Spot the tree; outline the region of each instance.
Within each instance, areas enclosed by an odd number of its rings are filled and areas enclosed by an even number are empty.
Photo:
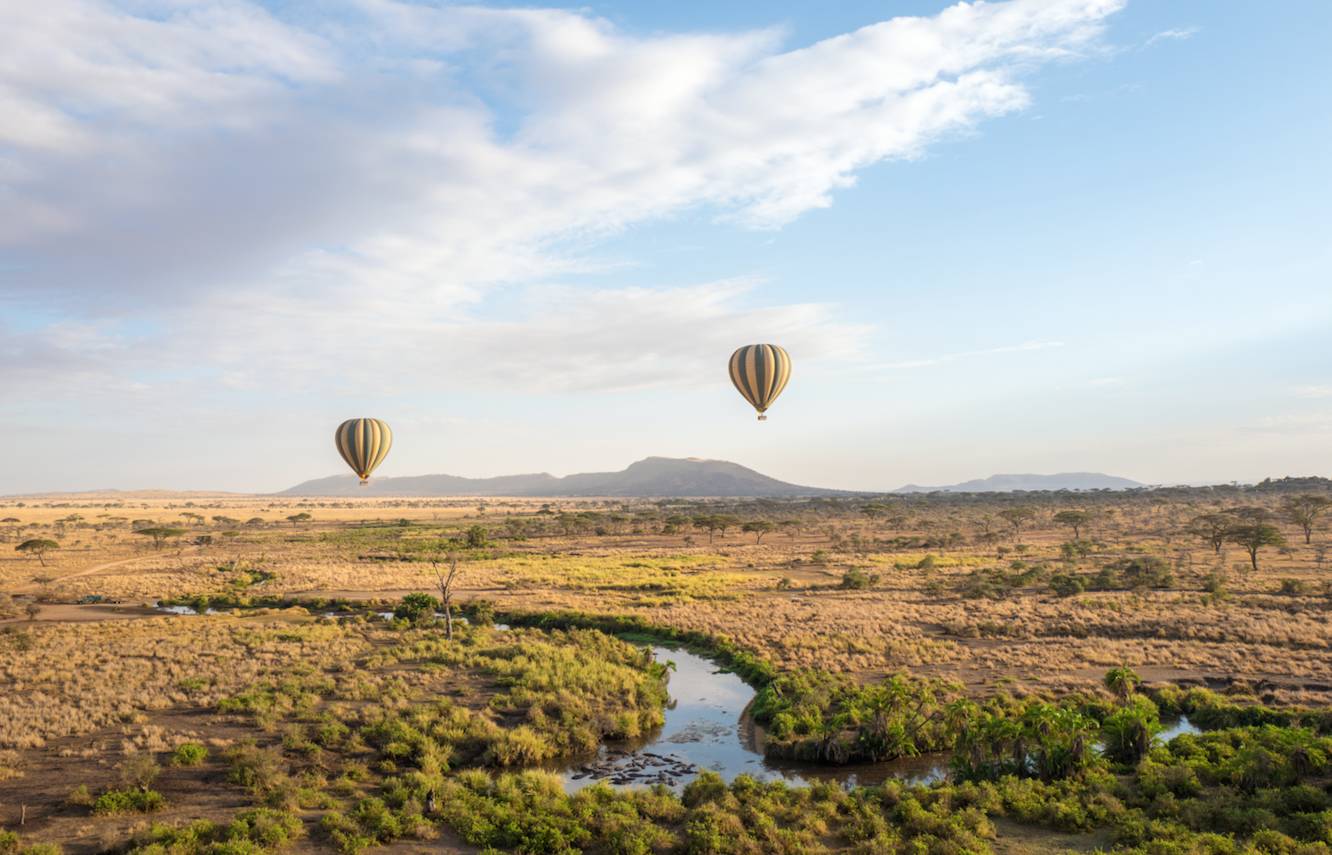
[[[42,566],[45,566],[44,556],[49,552],[60,548],[59,542],[49,539],[38,538],[26,540],[21,543],[14,549],[18,552],[36,556]]]
[[[756,544],[761,542],[763,535],[774,530],[775,526],[772,522],[766,520],[746,521],[742,526],[742,531],[756,534]]]
[[[155,526],[136,530],[134,534],[152,538],[155,549],[160,550],[167,539],[178,538],[187,532],[182,528]]]
[[[443,566],[442,555],[438,552],[432,554],[431,563],[432,570],[436,578],[440,593],[440,602],[445,616],[446,630],[446,638],[451,640],[453,636],[452,608],[453,600],[453,587],[458,578],[458,556],[456,551],[448,551],[447,569]]]
[[[1235,519],[1230,514],[1217,512],[1200,515],[1192,520],[1188,528],[1191,533],[1207,542],[1213,549],[1215,553],[1219,554],[1223,545],[1226,541],[1228,534],[1235,525]]]
[[[1122,704],[1127,704],[1136,688],[1141,682],[1141,678],[1130,667],[1122,666],[1109,670],[1104,677],[1103,682],[1107,689],[1113,692]]]
[[[998,535],[993,529],[995,521],[991,515],[987,514],[983,514],[977,520],[977,526],[979,530],[978,538],[981,542],[989,544],[994,542],[998,539]]]
[[[781,529],[793,540],[799,535],[802,527],[801,521],[797,519],[785,519],[777,522],[777,527]]]
[[[1019,538],[1024,525],[1035,517],[1035,511],[1029,507],[1021,506],[1006,508],[999,511],[999,516],[1008,522],[1013,531],[1013,536],[1015,540]]]
[[[718,514],[715,518],[716,523],[721,534],[724,536],[728,528],[741,526],[741,520],[737,516],[730,514]]]
[[[1105,756],[1116,762],[1131,766],[1138,764],[1150,749],[1155,736],[1161,729],[1158,711],[1148,698],[1139,697],[1125,701],[1122,707],[1106,717],[1101,725],[1102,749]]]
[[[1285,544],[1285,540],[1279,529],[1269,523],[1261,522],[1251,522],[1237,525],[1231,528],[1226,536],[1227,540],[1243,547],[1249,554],[1253,571],[1258,572],[1258,553],[1263,546],[1280,546]]]
[[[686,516],[678,514],[674,514],[666,517],[663,521],[662,534],[672,534],[676,533],[681,529],[690,524],[690,518]]]
[[[1297,496],[1285,498],[1282,503],[1282,513],[1288,521],[1300,527],[1304,535],[1306,545],[1310,544],[1312,531],[1319,516],[1332,505],[1332,500],[1327,497],[1313,494],[1304,494]]]
[[[1053,521],[1058,524],[1070,527],[1073,531],[1075,541],[1080,540],[1080,529],[1090,521],[1090,514],[1084,510],[1075,510],[1071,509],[1060,511],[1054,515]]]
[[[312,520],[312,515],[307,512],[300,512],[286,517],[287,521],[291,522],[294,526],[301,522]]]
[[[464,545],[469,549],[477,549],[484,548],[489,545],[487,529],[483,526],[474,524],[467,529],[464,535]]]
[[[727,529],[738,525],[740,521],[737,517],[727,514],[710,514],[708,515],[700,515],[693,518],[693,524],[695,528],[707,530],[709,534],[709,545],[713,542],[714,534],[720,532],[723,536]]]

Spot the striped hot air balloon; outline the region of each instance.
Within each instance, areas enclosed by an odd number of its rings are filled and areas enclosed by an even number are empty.
[[[755,344],[741,347],[732,354],[729,364],[730,377],[737,390],[757,410],[759,421],[766,420],[765,412],[785,388],[791,373],[791,361],[788,353],[780,346],[769,344]]]
[[[392,443],[392,431],[384,421],[371,418],[359,418],[345,421],[335,431],[335,442],[341,456],[359,477],[361,484],[365,484],[373,470],[386,458]]]

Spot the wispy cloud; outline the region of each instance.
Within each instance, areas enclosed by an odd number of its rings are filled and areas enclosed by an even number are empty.
[[[1315,435],[1332,434],[1332,412],[1306,412],[1277,414],[1266,416],[1249,426],[1248,430],[1252,432],[1281,435]]]
[[[1295,397],[1310,399],[1317,399],[1332,398],[1332,385],[1308,385],[1304,386],[1295,387],[1292,391]]]
[[[1156,33],[1147,39],[1142,45],[1142,49],[1150,48],[1159,43],[1166,41],[1180,41],[1190,39],[1202,30],[1198,26],[1189,26],[1191,27],[1167,29]]]
[[[1031,352],[1064,347],[1064,343],[1059,341],[1029,341],[1020,344],[1000,346],[991,348],[938,355],[916,359],[860,366],[861,370],[889,370],[926,368],[978,357],[1003,354]]]

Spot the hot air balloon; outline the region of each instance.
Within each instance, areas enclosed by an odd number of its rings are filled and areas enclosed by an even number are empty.
[[[392,432],[387,424],[381,420],[369,418],[359,418],[345,421],[335,431],[335,443],[342,457],[358,476],[362,485],[366,484],[370,475],[388,454],[392,441]]]
[[[787,352],[780,346],[769,344],[756,344],[741,347],[732,354],[729,364],[730,377],[737,390],[758,412],[758,421],[766,420],[766,411],[785,388],[791,374],[791,361]]]

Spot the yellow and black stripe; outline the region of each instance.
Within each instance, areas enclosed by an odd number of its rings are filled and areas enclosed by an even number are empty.
[[[365,485],[372,471],[386,458],[392,443],[392,432],[386,423],[378,419],[361,418],[344,421],[335,432],[335,443],[340,454]]]
[[[765,412],[782,392],[790,378],[791,362],[789,355],[782,347],[770,344],[757,344],[742,346],[734,352],[729,361],[729,372],[731,380],[738,391],[759,413],[758,420],[766,420]]]

